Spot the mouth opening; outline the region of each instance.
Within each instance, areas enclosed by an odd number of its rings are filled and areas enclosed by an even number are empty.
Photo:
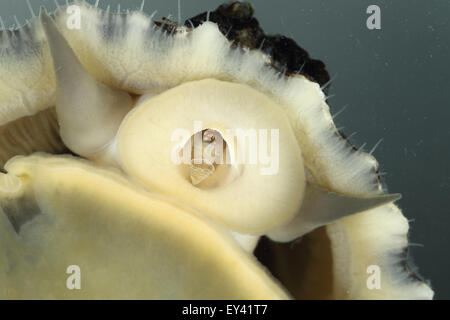
[[[233,165],[232,156],[229,145],[225,139],[219,131],[212,129],[204,129],[193,134],[180,151],[180,155],[183,159],[183,163],[180,167],[181,173],[191,184],[200,189],[213,189],[229,183],[238,175],[238,169],[236,165]]]

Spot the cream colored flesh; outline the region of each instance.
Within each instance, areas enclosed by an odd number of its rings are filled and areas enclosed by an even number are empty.
[[[118,174],[95,167],[72,157],[51,157],[47,155],[14,158],[6,165],[9,174],[0,176],[0,256],[0,299],[159,299],[284,299],[289,297],[267,273],[254,257],[244,252],[230,236],[216,225],[192,211],[187,211],[166,199],[146,193],[131,184]],[[27,204],[38,213],[20,226],[20,231],[16,232],[6,214],[15,215]],[[66,283],[69,276],[65,270],[73,264],[81,268],[81,290],[67,290]],[[20,199],[17,207],[8,206],[11,197]],[[12,190],[11,184],[19,185],[21,191],[9,192],[4,190]]]
[[[138,181],[147,189],[169,195],[176,199],[181,199],[211,216],[232,230],[249,234],[263,234],[274,227],[290,220],[298,211],[301,205],[305,183],[304,169],[301,153],[287,119],[278,105],[257,91],[247,86],[210,79],[184,84],[143,102],[126,117],[117,135],[117,163],[129,176]],[[275,155],[279,160],[279,171],[266,176],[260,172],[268,164],[263,164],[258,160],[256,164],[250,164],[248,156],[238,172],[234,173],[232,164],[223,164],[234,178],[214,188],[203,189],[193,185],[191,181],[182,171],[179,164],[173,162],[172,153],[176,144],[171,136],[178,129],[193,131],[194,124],[199,118],[203,124],[202,130],[210,128],[224,132],[230,129],[257,130],[279,129],[279,153]],[[237,148],[244,145],[236,143]],[[247,140],[246,151],[250,144]]]

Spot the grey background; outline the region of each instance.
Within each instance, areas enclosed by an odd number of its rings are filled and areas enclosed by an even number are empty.
[[[381,170],[386,173],[384,177],[390,191],[403,193],[403,198],[399,203],[407,218],[412,220],[410,232],[410,252],[422,276],[430,280],[438,299],[450,299],[450,258],[449,254],[450,186],[450,127],[448,123],[450,114],[450,67],[447,60],[450,56],[450,0],[398,0],[392,1],[371,0],[300,0],[252,0],[256,15],[266,32],[283,34],[293,38],[315,58],[323,60],[332,76],[337,76],[332,84],[330,94],[335,94],[329,101],[333,114],[348,104],[348,108],[336,118],[337,127],[343,126],[347,135],[357,132],[351,141],[357,146],[367,143],[365,150],[369,150],[383,137],[383,141],[374,153],[381,165]],[[13,15],[17,15],[20,23],[31,16],[25,0],[0,0],[0,15],[7,26],[14,26]],[[181,13],[183,20],[204,11],[214,9],[222,2],[207,0],[195,1],[181,0]],[[148,13],[158,10],[156,17],[171,15],[176,19],[178,12],[177,0],[147,0],[145,9]],[[367,30],[366,25],[366,7],[376,3],[381,9],[381,30]],[[122,9],[134,9],[140,7],[141,0],[125,1],[116,0],[112,1],[100,0],[100,6],[104,8],[109,4],[116,9],[119,2]],[[55,7],[54,0],[30,0],[36,13],[42,3],[49,11]]]

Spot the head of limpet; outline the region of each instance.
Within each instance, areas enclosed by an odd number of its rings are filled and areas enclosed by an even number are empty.
[[[249,86],[212,79],[206,79],[182,84],[159,95],[142,101],[129,113],[120,127],[116,139],[116,156],[122,170],[135,179],[147,188],[188,202],[219,221],[232,230],[245,233],[260,234],[293,218],[300,208],[306,181],[301,153],[287,119],[281,110],[274,101]],[[253,133],[255,138],[263,137],[273,147],[276,166],[273,174],[265,174],[270,164],[239,158],[240,153],[248,155],[256,142],[256,151],[270,152],[272,149],[259,149],[259,140],[250,141],[249,135]],[[178,154],[177,145],[181,149],[195,151],[184,161],[174,161],[173,154]],[[217,145],[219,150],[225,149],[222,154],[224,163],[205,154]],[[240,143],[236,132],[249,133],[245,138],[246,143]],[[207,137],[202,133],[217,133],[213,141],[204,141]],[[275,129],[278,135],[263,134],[257,134]],[[195,150],[196,144],[200,150],[201,155],[197,156]],[[179,136],[176,132],[186,132]],[[195,128],[197,123],[201,128]],[[195,144],[196,138],[200,143]]]

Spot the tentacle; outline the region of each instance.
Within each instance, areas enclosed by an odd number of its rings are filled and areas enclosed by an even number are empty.
[[[49,44],[57,80],[57,91],[56,108],[61,136],[65,144],[74,152],[84,156],[90,156],[101,150],[115,135],[121,122],[132,106],[132,100],[128,93],[112,89],[97,81],[85,70],[68,43],[61,34],[51,18],[47,15],[45,11],[41,10],[40,16]]]

